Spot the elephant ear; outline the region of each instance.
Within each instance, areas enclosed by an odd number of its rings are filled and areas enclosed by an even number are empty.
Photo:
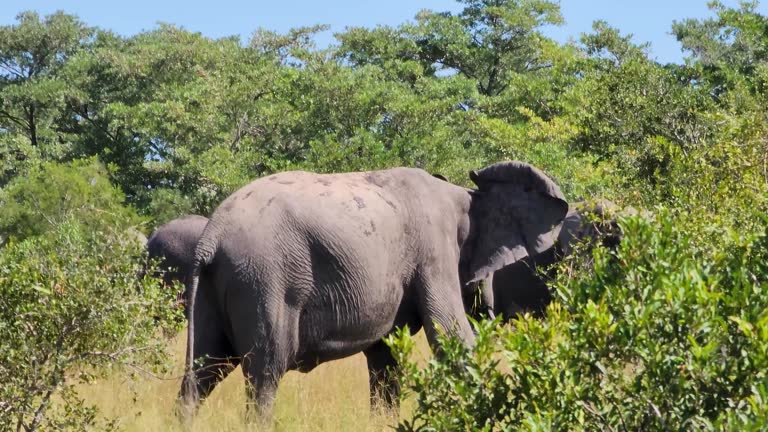
[[[540,170],[528,164],[517,161],[496,163],[477,172],[470,172],[470,178],[479,188],[474,194],[470,214],[474,240],[472,244],[472,249],[465,261],[466,279],[468,283],[483,279],[498,269],[530,256],[543,252],[553,247],[559,233],[561,224],[568,210],[568,204],[558,186]]]

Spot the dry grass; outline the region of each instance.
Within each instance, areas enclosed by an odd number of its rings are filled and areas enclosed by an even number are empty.
[[[365,357],[359,355],[321,365],[308,374],[289,372],[280,383],[275,410],[275,431],[378,431],[389,430],[396,420],[382,416],[369,415],[368,386]],[[185,331],[170,341],[175,368],[168,379],[164,380],[117,370],[105,379],[92,384],[79,386],[78,390],[88,403],[95,404],[104,416],[117,419],[121,428],[127,431],[182,431],[182,426],[174,415],[173,410],[183,368],[183,354],[185,346]],[[247,429],[244,424],[245,394],[242,374],[238,368],[218,386],[202,407],[194,422],[193,431],[239,431]],[[422,358],[430,356],[425,337],[422,332],[417,335],[417,355]],[[408,416],[409,407],[407,401],[401,409],[401,416]]]

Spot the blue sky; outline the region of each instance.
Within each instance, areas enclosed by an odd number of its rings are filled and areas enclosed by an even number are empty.
[[[1,0],[0,5],[0,24],[13,24],[17,12],[30,9],[45,14],[60,10],[75,14],[88,24],[110,29],[124,35],[128,35],[154,28],[157,22],[169,22],[211,37],[235,35],[247,37],[258,27],[284,32],[292,27],[322,23],[331,25],[332,31],[341,31],[347,26],[397,25],[413,18],[419,9],[457,12],[461,5],[451,0],[388,0],[384,1],[356,0],[281,0],[275,1],[253,0],[219,0],[215,1],[185,0]],[[706,17],[710,15],[706,5],[707,0],[561,0],[561,8],[566,21],[565,26],[545,29],[548,35],[564,43],[570,38],[578,39],[580,33],[590,31],[593,20],[602,19],[624,32],[634,34],[636,42],[652,42],[651,54],[662,62],[680,62],[683,56],[676,41],[669,33],[673,20]],[[318,36],[318,46],[325,46],[333,42],[333,35],[329,32]],[[768,15],[768,2],[761,4],[760,11]],[[737,5],[737,0],[724,0],[726,5]]]

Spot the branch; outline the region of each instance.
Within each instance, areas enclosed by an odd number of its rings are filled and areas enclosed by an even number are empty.
[[[248,120],[249,110],[245,108],[245,111],[241,118],[237,123],[235,133],[233,140],[230,145],[230,149],[234,150],[237,145],[238,145],[244,134],[244,130]],[[265,90],[255,94],[251,99],[251,103],[255,103],[269,92]]]
[[[768,182],[768,139],[764,139],[764,146],[765,148],[763,160],[763,176],[766,182]]]
[[[23,119],[16,117],[5,111],[1,110],[0,111],[0,115],[1,115],[7,118],[18,125],[23,128],[27,128],[28,126],[24,121]]]
[[[73,109],[73,111],[87,121],[92,125],[99,129],[109,138],[115,143],[117,143],[117,139],[108,129],[108,127],[101,127],[89,116],[87,111],[87,107],[83,107],[86,109],[77,110]]]
[[[615,432],[615,429],[611,427],[606,418],[593,407],[591,403],[587,402],[582,402],[581,404],[587,411],[595,416],[601,420],[606,428],[611,431]]]
[[[35,197],[30,197],[30,201],[35,209],[43,218],[47,222],[53,227],[57,227],[58,223],[54,220],[49,217],[42,209],[40,203],[40,201]]]
[[[618,413],[620,421],[621,421],[622,428],[624,432],[628,432],[628,430],[625,422],[624,417],[619,406],[618,405],[615,401],[609,398],[609,401],[614,407]]]
[[[58,382],[57,385],[49,388],[36,412],[32,422],[29,427],[25,426],[23,427],[29,432],[36,431],[40,424],[43,418],[44,413],[47,408],[54,390],[58,386]]]
[[[7,60],[0,60],[0,67],[1,67],[6,70],[10,73],[22,79],[26,79],[26,77],[21,73],[17,71],[14,67],[9,64]]]
[[[165,377],[160,376],[146,369],[132,363],[121,360],[121,356],[127,353],[144,351],[150,349],[149,347],[130,347],[110,353],[98,351],[83,353],[77,356],[73,357],[73,359],[80,360],[89,357],[105,357],[122,365],[136,370],[146,375],[159,380],[168,381],[176,380],[184,377],[184,375]]]
[[[647,402],[652,409],[654,414],[659,420],[661,423],[663,428],[666,428],[666,423],[658,407],[649,400],[651,399],[646,399],[645,401]]]
[[[24,427],[28,432],[32,432],[37,430],[44,416],[45,411],[50,403],[50,399],[53,393],[59,386],[63,379],[63,375],[62,364],[58,362],[54,362],[54,368],[52,376],[52,381],[37,410],[29,427],[25,426]],[[72,326],[65,326],[59,336],[56,343],[56,357],[62,354],[64,337],[71,331]],[[65,365],[69,363],[64,363]]]

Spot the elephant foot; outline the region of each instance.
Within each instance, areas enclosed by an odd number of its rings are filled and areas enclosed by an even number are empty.
[[[269,431],[274,430],[273,413],[273,403],[260,403],[253,401],[248,401],[246,407],[245,422],[250,430],[259,431]]]
[[[183,397],[179,397],[174,408],[174,414],[182,426],[183,430],[188,431],[192,429],[194,419],[197,413],[199,404],[195,401],[189,400]]]

